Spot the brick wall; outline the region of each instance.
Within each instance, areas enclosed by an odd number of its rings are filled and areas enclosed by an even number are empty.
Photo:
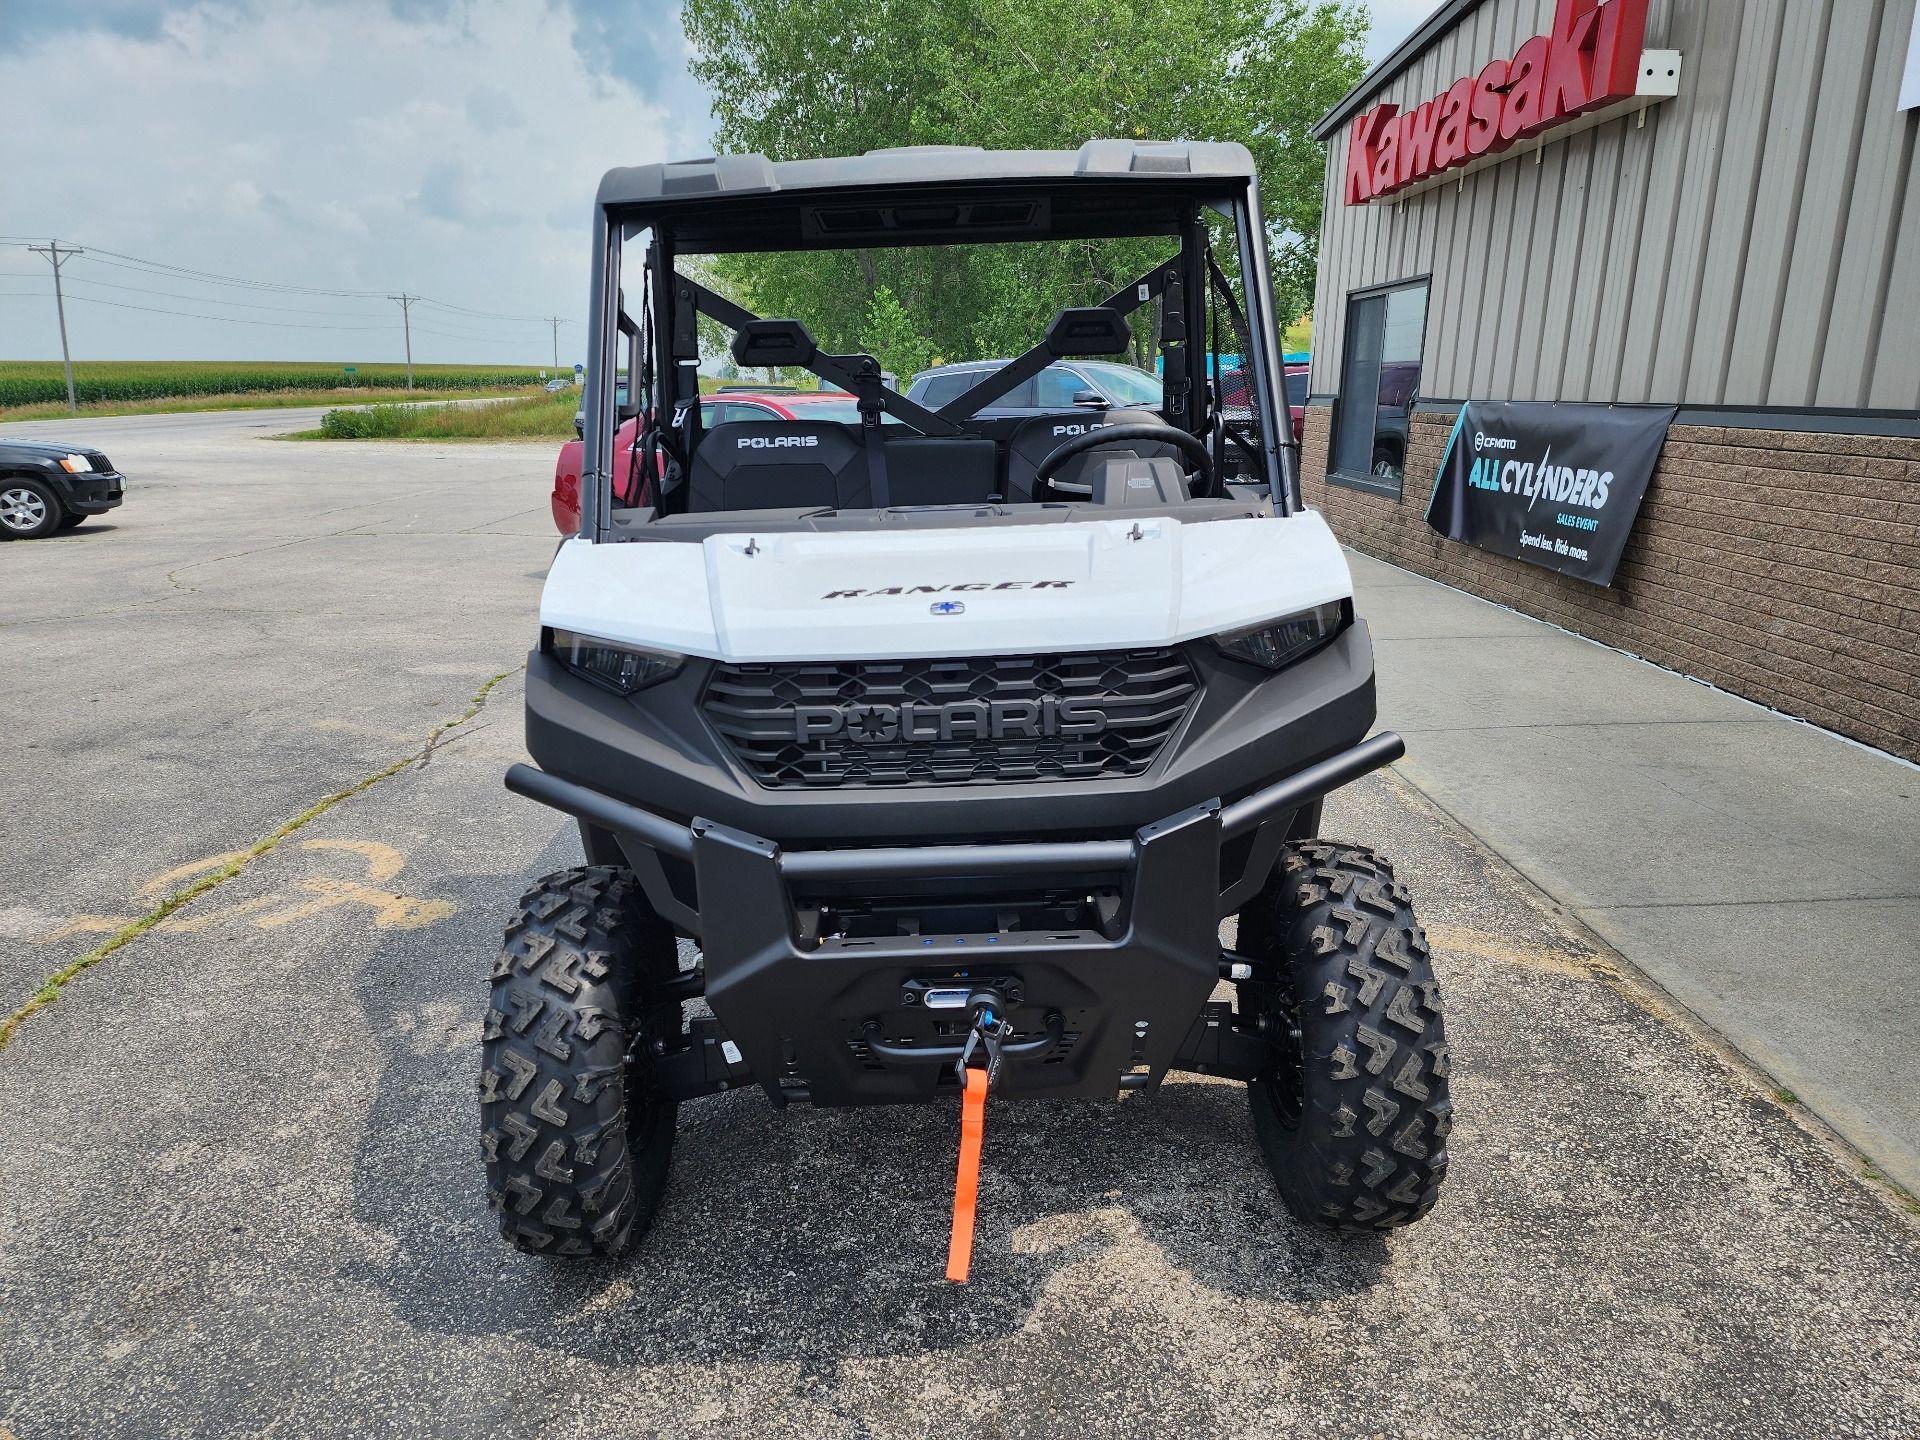
[[[1610,589],[1603,589],[1447,539],[1425,526],[1424,513],[1452,421],[1450,416],[1418,414],[1413,419],[1401,501],[1326,483],[1331,408],[1317,405],[1307,411],[1302,470],[1305,497],[1348,546],[1543,619],[1910,759],[1920,760],[1920,440],[1675,425]]]

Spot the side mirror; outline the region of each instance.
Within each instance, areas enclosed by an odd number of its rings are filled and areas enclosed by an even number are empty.
[[[1103,409],[1107,408],[1107,402],[1104,396],[1098,392],[1090,389],[1082,389],[1073,394],[1071,402],[1075,407],[1085,407]]]

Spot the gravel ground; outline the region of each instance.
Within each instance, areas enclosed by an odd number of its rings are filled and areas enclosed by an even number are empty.
[[[520,749],[516,675],[426,756],[324,812],[223,884],[73,980],[0,1057],[0,1436],[683,1434],[721,1429],[764,1435],[1670,1435],[1900,1435],[1920,1432],[1920,1231],[1750,1080],[1689,1034],[1485,850],[1389,774],[1356,785],[1330,805],[1327,832],[1385,850],[1422,903],[1448,1005],[1457,1119],[1447,1191],[1426,1222],[1387,1239],[1330,1239],[1286,1220],[1257,1157],[1242,1088],[1187,1076],[1120,1104],[1048,1103],[990,1109],[973,1285],[941,1281],[957,1108],[782,1113],[745,1091],[687,1106],[662,1221],[630,1261],[573,1269],[511,1253],[481,1202],[474,1085],[485,976],[505,913],[529,878],[578,858],[570,828],[498,784]],[[281,447],[250,432],[199,427],[115,436],[113,455],[141,484],[112,524],[0,552],[0,639],[10,655],[0,727],[49,763],[7,776],[0,809],[0,1009],[144,909],[143,884],[239,846],[413,752],[524,650],[547,555],[541,448]]]

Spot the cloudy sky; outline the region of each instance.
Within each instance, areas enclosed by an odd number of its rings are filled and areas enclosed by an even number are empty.
[[[665,0],[0,0],[0,92],[11,101],[4,164],[0,164],[0,240],[57,238],[89,249],[63,268],[75,358],[400,359],[399,307],[384,297],[403,290],[430,298],[413,311],[415,360],[550,362],[553,332],[537,317],[583,311],[586,227],[594,185],[606,166],[708,152],[707,103],[687,74],[676,6]],[[60,352],[47,262],[27,250],[0,243],[0,358],[56,358]],[[1378,59],[1426,16],[1437,0],[1375,0],[1369,59]],[[560,360],[571,365],[582,329],[560,326]]]

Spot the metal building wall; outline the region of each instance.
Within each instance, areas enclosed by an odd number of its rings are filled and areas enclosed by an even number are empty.
[[[1331,136],[1315,321],[1312,391],[1337,393],[1347,292],[1431,272],[1422,396],[1920,411],[1920,113],[1894,108],[1916,0],[1651,0],[1647,46],[1683,52],[1680,95],[1647,109],[1643,128],[1632,114],[1497,165],[1393,203],[1348,208],[1342,201],[1348,124]],[[1417,105],[1552,26],[1553,0],[1484,0],[1366,103]]]

